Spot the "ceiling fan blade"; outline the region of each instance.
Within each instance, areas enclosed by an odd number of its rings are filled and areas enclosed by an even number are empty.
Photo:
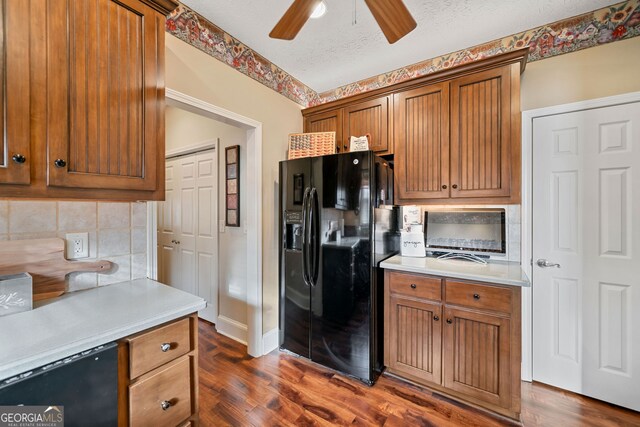
[[[298,33],[307,21],[314,10],[322,0],[294,0],[294,2],[285,13],[269,34],[270,38],[274,38],[288,40],[292,40]]]
[[[413,30],[417,25],[411,14],[404,4],[402,0],[364,0],[382,31],[390,44],[394,43]]]

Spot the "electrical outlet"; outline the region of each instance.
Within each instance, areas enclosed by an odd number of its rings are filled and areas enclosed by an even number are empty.
[[[89,255],[89,243],[88,232],[82,233],[66,233],[66,259],[72,259],[87,258]]]

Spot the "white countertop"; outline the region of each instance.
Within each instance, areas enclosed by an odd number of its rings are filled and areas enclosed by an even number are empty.
[[[379,267],[386,269],[462,279],[467,280],[499,284],[517,286],[530,286],[530,282],[519,263],[511,262],[491,262],[485,265],[463,260],[441,260],[431,257],[420,258],[404,257],[397,255],[382,262]]]
[[[207,305],[204,299],[148,279],[139,279],[96,288],[69,293],[57,298],[36,303],[35,308],[31,311],[0,317],[0,381],[21,373],[106,343],[110,342],[200,310]]]

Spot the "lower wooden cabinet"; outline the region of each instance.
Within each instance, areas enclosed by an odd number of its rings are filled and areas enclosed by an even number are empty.
[[[118,383],[119,427],[129,426],[134,427],[142,426],[159,427],[194,426],[198,424],[197,341],[197,316],[195,314],[122,339],[119,344],[119,378]]]
[[[387,270],[385,274],[385,342],[384,355],[387,372],[433,389],[469,403],[518,420],[520,412],[520,366],[521,362],[520,305],[520,288],[483,283],[475,283],[445,278],[396,272]]]

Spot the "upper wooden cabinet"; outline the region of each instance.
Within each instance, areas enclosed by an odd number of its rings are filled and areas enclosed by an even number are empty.
[[[524,71],[528,50],[522,49],[436,72],[426,76],[303,110],[306,132],[334,130],[342,134],[338,152],[345,152],[350,135],[371,134],[371,149],[381,155],[392,155],[395,169],[395,204],[502,204],[519,203],[521,194],[520,74]]]
[[[336,153],[343,153],[349,151],[350,136],[359,136],[370,135],[370,149],[380,155],[393,154],[393,149],[390,132],[392,124],[389,119],[392,100],[392,96],[384,96],[379,98],[357,103],[350,104],[343,108],[336,108],[304,116],[304,132],[323,132],[336,131]]]
[[[343,120],[343,145],[344,151],[348,151],[350,138],[352,136],[359,136],[370,135],[369,148],[380,155],[392,154],[391,137],[389,133],[391,128],[389,121],[389,111],[392,100],[392,96],[384,96],[379,98],[346,106],[344,107]]]
[[[512,185],[519,188],[519,179],[511,174],[511,156],[513,151],[518,154],[518,159],[513,158],[514,166],[519,165],[519,134],[515,139],[511,138],[512,117],[511,102],[511,66],[504,66],[455,79],[451,83],[451,197],[457,198],[482,197],[507,197],[511,195]],[[519,168],[514,168],[519,176]],[[517,67],[514,73],[519,74]],[[519,104],[518,111],[512,114],[519,114]],[[516,193],[518,188],[513,188]]]
[[[172,0],[48,0],[39,2],[31,1],[3,3],[20,10],[16,3],[23,5],[21,26],[24,30],[5,25],[6,40],[19,38],[26,47],[17,55],[18,60],[30,60],[21,77],[31,89],[31,96],[27,98],[31,117],[27,147],[31,149],[31,179],[27,186],[2,185],[0,195],[11,197],[104,199],[109,200],[161,200],[164,196],[164,46],[166,16],[178,3]],[[12,149],[19,139],[6,137],[5,143]],[[12,65],[8,63],[2,69],[9,77]],[[0,182],[11,183],[0,174]],[[5,24],[12,18],[5,15]],[[7,49],[15,46],[6,43]],[[8,92],[5,100],[11,101]]]
[[[0,69],[0,136],[0,183],[21,184],[30,184],[30,170],[32,163],[30,144],[30,116],[29,99],[30,93],[29,68],[30,64],[29,43],[29,27],[23,24],[29,22],[30,0],[16,1],[4,1],[0,2],[0,21],[2,25],[0,33],[0,61],[2,65]]]
[[[342,109],[335,109],[306,117],[304,121],[304,132],[336,132],[336,152],[339,153],[344,151],[343,147],[342,136],[343,129],[342,124]]]
[[[395,161],[396,201],[420,199],[447,198],[449,194],[449,82],[443,82],[395,94],[394,102],[395,108],[394,114],[395,124],[394,139],[396,143],[394,157]]]

